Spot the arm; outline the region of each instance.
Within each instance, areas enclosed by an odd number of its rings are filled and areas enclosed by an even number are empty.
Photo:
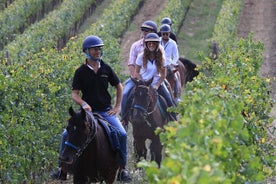
[[[129,57],[128,66],[130,74],[131,77],[135,77],[135,62],[137,58],[138,53],[137,53],[136,49],[137,51],[136,47],[136,43],[137,42],[133,43],[130,50]]]
[[[119,83],[115,86],[116,88],[116,99],[115,103],[114,108],[107,112],[108,115],[113,115],[117,114],[120,110],[120,107],[122,99],[123,87],[121,83]]]
[[[72,98],[77,104],[81,105],[83,109],[88,111],[92,111],[92,109],[89,104],[88,104],[83,100],[82,99],[79,94],[81,92],[78,90],[72,90]]]
[[[160,74],[161,74],[160,79],[159,77],[158,83],[154,86],[152,87],[157,90],[165,79],[167,74],[167,71],[165,67],[162,67]]]
[[[142,80],[142,78],[140,74],[141,66],[137,65],[135,65],[135,73],[134,77],[138,79],[138,80]]]
[[[135,65],[131,64],[132,65],[128,65],[129,70],[130,74],[131,77],[135,77]]]
[[[173,44],[174,44],[172,48],[173,49],[172,52],[173,56],[172,63],[173,65],[177,65],[177,62],[179,58],[179,53],[177,45],[174,41]]]

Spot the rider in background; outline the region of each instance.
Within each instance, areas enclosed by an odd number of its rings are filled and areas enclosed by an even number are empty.
[[[177,43],[172,39],[169,37],[171,33],[171,27],[167,24],[163,24],[160,28],[161,37],[160,38],[160,45],[164,48],[165,52],[166,60],[166,66],[174,68],[177,68],[178,64],[177,62],[179,58],[179,55]],[[179,81],[179,77],[176,72],[174,80],[175,78],[174,93],[174,98],[177,99],[179,98],[179,85],[180,85]]]
[[[172,26],[172,20],[168,17],[164,17],[161,21],[161,25],[166,24],[168,24],[171,28]],[[173,39],[177,44],[177,39],[175,33],[173,33],[172,29],[170,33],[170,38]],[[161,38],[161,32],[158,32],[158,34]]]
[[[157,90],[160,95],[164,97],[167,103],[168,107],[173,107],[174,103],[170,94],[164,83],[164,81],[166,77],[166,69],[165,54],[163,50],[161,48],[163,47],[159,44],[160,40],[159,36],[155,33],[149,33],[145,38],[145,45],[144,52],[138,55],[136,62],[135,69],[135,77],[139,80],[145,80],[145,81],[149,80],[153,78],[152,84],[151,84],[155,90]],[[170,120],[176,120],[176,117],[174,113],[170,114],[173,116]]]
[[[140,28],[142,33],[142,38],[133,43],[130,50],[129,57],[128,66],[130,74],[131,75],[129,76],[134,78],[135,67],[135,63],[137,58],[139,54],[143,52],[145,45],[145,38],[147,34],[152,33],[157,33],[157,25],[154,21],[148,20],[144,22],[143,23]],[[129,77],[125,83],[124,89],[123,92],[123,96],[121,106],[121,120],[122,124],[126,126],[128,124],[127,115],[127,108],[128,104],[127,103],[130,96],[130,94],[129,96],[131,90],[135,85],[131,79]]]
[[[76,69],[74,75],[72,85],[72,97],[73,101],[80,105],[80,107],[87,111],[91,111],[96,112],[104,118],[113,126],[117,129],[121,136],[120,147],[122,155],[123,161],[122,165],[120,166],[117,178],[117,181],[129,182],[132,180],[125,169],[127,161],[127,134],[116,114],[119,113],[122,96],[122,92],[123,88],[121,83],[118,77],[110,66],[102,60],[102,54],[104,45],[102,40],[97,36],[92,35],[86,37],[83,42],[82,46],[82,50],[85,54],[86,58],[84,63]],[[64,172],[61,166],[57,173],[52,174],[52,178],[66,180],[67,173]],[[111,96],[108,89],[109,84],[116,88],[116,97],[115,104],[116,105],[112,106],[111,101]],[[62,137],[62,144],[61,142],[60,153],[64,150],[64,145],[68,135],[66,129],[64,130]]]

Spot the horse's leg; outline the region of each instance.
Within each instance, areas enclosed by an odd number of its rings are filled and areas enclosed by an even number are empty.
[[[133,142],[136,155],[136,162],[138,162],[142,156],[145,160],[146,158],[146,153],[147,153],[145,145],[145,139],[140,137],[136,138],[135,137]]]
[[[152,142],[150,148],[151,156],[151,160],[154,161],[154,159],[157,163],[160,168],[160,166],[162,158],[162,146],[160,142],[159,136],[155,136],[152,140]]]

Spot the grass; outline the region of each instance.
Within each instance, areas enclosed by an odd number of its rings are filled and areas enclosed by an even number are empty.
[[[216,21],[216,18],[221,8],[223,0],[210,0],[206,1],[198,0],[194,0],[191,4],[189,11],[183,23],[182,28],[178,32],[177,36],[180,56],[182,56],[190,59],[196,63],[200,64],[198,52],[202,52],[204,55],[208,56],[210,52],[211,48],[212,40],[209,39],[212,37],[213,28]]]

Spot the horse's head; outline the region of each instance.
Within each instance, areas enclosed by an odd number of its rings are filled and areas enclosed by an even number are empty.
[[[197,71],[196,68],[197,65],[188,59],[180,57],[179,60],[185,67],[185,83],[190,82],[192,81],[194,77],[196,77],[199,73],[198,69]]]
[[[174,66],[169,65],[165,68],[167,68],[167,73],[166,78],[169,83],[170,84],[173,89],[176,81],[176,77],[175,73],[178,72],[178,68]]]
[[[132,105],[132,110],[131,121],[147,121],[147,119],[150,114],[151,108],[155,105],[154,102],[156,102],[156,96],[157,92],[153,88],[151,85],[152,81],[152,79],[147,81],[141,81],[134,79],[132,79],[135,84],[135,88]]]
[[[64,149],[60,157],[60,159],[61,163],[65,163],[67,165],[73,165],[74,162],[76,158],[80,156],[82,152],[86,147],[86,143],[91,134],[94,130],[94,124],[91,122],[94,122],[94,118],[92,112],[86,112],[86,111],[82,109],[78,112],[75,112],[72,107],[70,107],[69,112],[70,116],[71,116],[68,121],[68,124],[66,128],[68,136],[67,140],[66,140]]]

